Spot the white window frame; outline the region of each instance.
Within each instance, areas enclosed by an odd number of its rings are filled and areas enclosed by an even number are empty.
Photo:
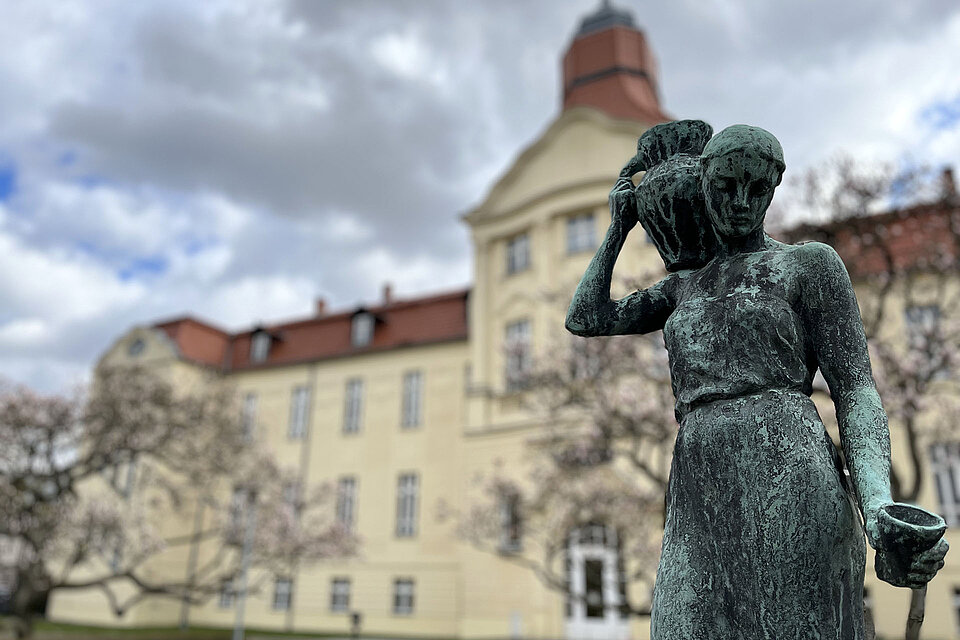
[[[290,418],[288,430],[288,438],[292,440],[304,439],[306,436],[308,420],[310,408],[310,388],[306,385],[300,385],[293,388],[291,395],[291,401]]]
[[[275,580],[273,597],[272,602],[272,609],[279,611],[287,611],[292,607],[293,593],[293,582],[291,578],[283,577],[277,577]]]
[[[404,428],[413,428],[421,425],[422,418],[423,394],[423,382],[424,378],[422,370],[412,370],[404,373],[403,378],[402,409],[401,426]]]
[[[946,522],[950,526],[960,526],[960,442],[933,444],[930,448],[930,468],[932,473],[940,507],[940,512]]]
[[[505,381],[507,390],[517,390],[523,386],[523,374],[529,371],[531,364],[531,344],[532,326],[529,319],[520,319],[507,324],[505,328]]]
[[[371,313],[365,311],[356,313],[351,320],[351,343],[353,347],[364,347],[369,345],[372,341],[375,328],[375,316]]]
[[[593,212],[588,212],[568,217],[566,222],[567,250],[568,255],[592,251],[596,248],[596,228]]]
[[[269,333],[262,330],[258,330],[253,333],[251,337],[250,352],[250,361],[253,363],[261,363],[266,361],[270,350],[272,339]]]
[[[350,604],[351,580],[347,577],[335,577],[331,580],[330,595],[330,612],[349,612]]]
[[[514,236],[507,240],[506,245],[506,274],[511,275],[525,271],[531,267],[530,244],[530,237],[528,232],[524,232]]]
[[[413,578],[395,578],[393,585],[393,613],[396,615],[411,615],[414,613],[415,601],[415,582]]]
[[[343,433],[351,434],[360,432],[363,412],[363,393],[364,382],[362,378],[352,378],[347,380],[345,388],[345,402],[343,428]]]
[[[352,530],[355,524],[357,496],[357,481],[356,476],[343,476],[338,479],[337,489],[336,514],[336,520],[348,530]]]
[[[396,510],[396,537],[409,538],[417,535],[417,525],[419,494],[419,475],[414,472],[405,472],[398,475]]]
[[[256,431],[257,409],[258,397],[256,392],[249,391],[244,394],[241,412],[241,432],[245,441],[249,442],[254,438]]]

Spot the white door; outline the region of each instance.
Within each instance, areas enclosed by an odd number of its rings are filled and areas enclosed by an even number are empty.
[[[589,524],[572,533],[569,542],[569,565],[570,596],[566,626],[566,639],[571,640],[629,640],[628,620],[620,613],[621,598],[618,577],[618,562],[615,532],[612,528],[597,524]]]

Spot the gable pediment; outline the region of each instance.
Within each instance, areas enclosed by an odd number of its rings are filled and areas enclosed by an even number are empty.
[[[556,119],[539,138],[524,150],[490,190],[484,200],[464,217],[467,223],[473,225],[517,211],[527,204],[556,193],[583,185],[604,184],[612,185],[622,166],[635,152],[637,138],[645,128],[642,123],[613,119],[594,109],[583,107],[566,110]]]

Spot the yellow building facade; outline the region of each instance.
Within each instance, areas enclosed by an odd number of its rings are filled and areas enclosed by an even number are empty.
[[[502,557],[472,548],[458,537],[453,523],[436,516],[441,503],[466,511],[475,478],[497,466],[522,469],[528,445],[544,430],[543,420],[524,409],[509,381],[525,349],[532,353],[566,339],[556,292],[571,293],[610,221],[606,197],[623,163],[635,153],[637,137],[650,125],[670,118],[660,111],[653,56],[629,14],[605,6],[584,20],[564,60],[564,100],[562,112],[491,188],[485,200],[464,216],[473,243],[474,281],[471,290],[412,300],[393,300],[387,291],[380,305],[331,314],[319,307],[315,317],[230,335],[199,321],[184,319],[134,329],[117,339],[101,363],[136,362],[172,368],[179,379],[223,376],[239,391],[255,440],[300,474],[307,487],[328,481],[338,486],[338,517],[347,517],[363,541],[360,557],[305,566],[250,598],[245,609],[248,628],[349,634],[352,611],[362,614],[362,633],[373,637],[643,639],[649,635],[647,618],[623,619],[617,614],[616,559],[606,541],[585,536],[572,548],[571,585],[576,592],[602,598],[601,611],[566,605],[563,595],[544,586],[532,572]],[[149,598],[121,619],[114,618],[99,592],[73,592],[53,595],[48,614],[55,620],[91,624],[141,626],[232,626],[236,600],[215,597],[204,606],[186,607],[173,599]],[[924,638],[960,638],[960,562],[953,561],[930,586]],[[868,566],[868,596],[879,634],[893,639],[903,630],[909,593],[878,583]],[[663,269],[658,254],[639,229],[626,245],[616,270],[625,277]],[[191,560],[188,548],[153,565],[166,575],[187,577]],[[195,514],[188,513],[167,526],[187,533],[199,526]],[[927,483],[921,505],[940,510],[933,479]],[[504,345],[521,345],[520,357]]]

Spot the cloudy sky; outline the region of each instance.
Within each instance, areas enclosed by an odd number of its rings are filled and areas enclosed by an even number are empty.
[[[78,382],[113,338],[133,325],[190,312],[232,329],[309,313],[318,295],[337,308],[377,299],[382,282],[391,281],[400,297],[469,283],[470,245],[459,215],[476,202],[511,159],[558,115],[560,58],[581,17],[595,8],[599,0],[136,0],[33,0],[5,3],[0,38],[0,375],[49,391]],[[664,105],[676,117],[700,117],[719,127],[741,121],[773,130],[785,147],[789,171],[815,166],[841,150],[873,160],[954,164],[960,159],[960,4],[955,0],[770,2],[766,0],[617,1],[633,10],[659,58]]]

